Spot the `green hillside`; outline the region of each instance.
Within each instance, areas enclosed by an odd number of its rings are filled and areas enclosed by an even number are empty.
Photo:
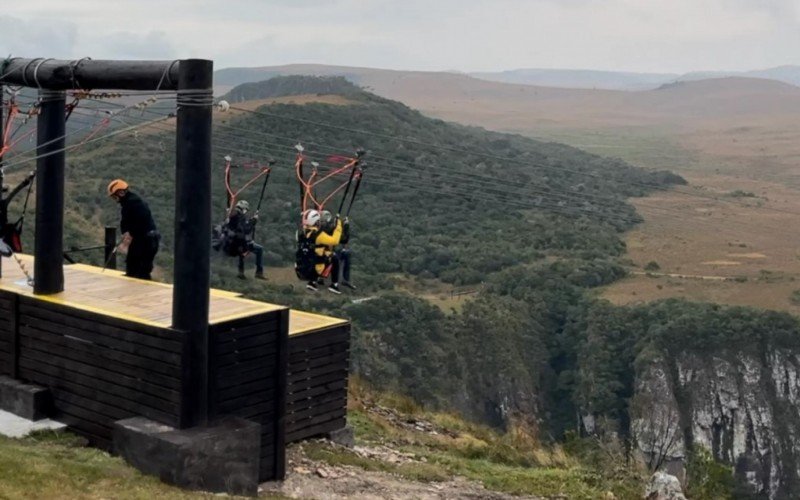
[[[350,317],[354,320],[354,369],[378,385],[409,393],[425,404],[456,408],[482,421],[503,425],[517,417],[560,435],[564,427],[558,415],[571,422],[574,409],[559,376],[570,355],[557,337],[571,309],[587,301],[585,289],[614,281],[625,273],[616,261],[625,251],[619,235],[640,219],[626,199],[683,180],[670,174],[649,172],[616,160],[592,155],[570,147],[431,120],[405,106],[362,91],[340,78],[320,79],[286,77],[231,91],[231,96],[246,94],[251,100],[275,95],[335,91],[346,95],[353,105],[270,105],[259,109],[267,114],[235,113],[216,122],[213,156],[215,215],[221,220],[224,208],[223,155],[230,154],[238,161],[276,159],[257,236],[265,246],[268,266],[289,268],[293,263],[295,230],[299,214],[298,190],[293,171],[293,143],[302,140],[311,159],[350,153],[359,145],[369,150],[363,185],[352,214],[355,283],[359,285],[358,297],[380,297],[357,305],[326,293],[311,296],[295,282],[275,278],[266,284],[234,280],[232,259],[214,257],[213,285],[241,291],[252,297]],[[164,248],[156,261],[168,277],[171,265],[174,144],[169,131],[119,139],[87,148],[69,158],[67,246],[83,246],[100,241],[102,224],[116,223],[116,207],[103,194],[107,180],[121,175],[147,197],[164,237]],[[430,288],[482,284],[484,291],[459,313],[432,305],[419,292]],[[527,290],[523,299],[498,290],[511,286]],[[401,141],[394,138],[415,138],[438,147]],[[257,189],[250,190],[250,200],[257,198]],[[85,257],[99,264],[99,255]],[[246,180],[237,172],[234,183]],[[546,410],[553,417],[541,419]]]

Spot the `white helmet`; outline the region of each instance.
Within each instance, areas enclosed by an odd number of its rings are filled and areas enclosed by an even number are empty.
[[[320,220],[320,214],[318,210],[310,209],[303,212],[302,218],[302,222],[304,226],[315,226],[319,224]]]
[[[236,205],[236,209],[241,213],[246,214],[249,210],[249,203],[245,200],[239,200]]]

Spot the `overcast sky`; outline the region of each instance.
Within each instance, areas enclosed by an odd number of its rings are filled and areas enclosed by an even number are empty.
[[[4,2],[0,14],[0,54],[22,56],[164,59],[199,57],[215,59],[215,68],[303,63],[315,63],[400,69],[486,71],[531,67],[600,69],[660,72],[683,72],[695,70],[745,70],[800,63],[800,0],[326,0],[23,0]]]

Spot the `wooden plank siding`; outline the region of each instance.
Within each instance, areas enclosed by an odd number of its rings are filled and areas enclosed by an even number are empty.
[[[142,416],[175,427],[179,425],[181,397],[181,362],[182,334],[172,330],[119,319],[21,295],[18,300],[18,377],[22,380],[49,388],[53,397],[56,413],[54,417],[85,437],[95,446],[110,450],[114,421],[137,416]]]
[[[114,421],[139,416],[181,429],[188,406],[184,401],[192,381],[189,377],[188,334],[170,328],[171,285],[133,280],[88,266],[65,266],[66,292],[47,296],[35,296],[9,263],[0,282],[0,374],[50,389],[57,419],[98,447],[111,450]],[[285,473],[285,444],[342,428],[346,422],[347,387],[351,328],[346,321],[240,298],[231,292],[211,291],[212,310],[209,325],[209,418],[235,415],[261,424],[260,479],[281,479]]]
[[[297,441],[336,430],[346,426],[347,388],[349,361],[350,329],[349,324],[339,325],[335,327],[291,336],[289,340],[289,353],[287,379],[286,424],[286,442]]]
[[[16,343],[15,329],[16,321],[16,295],[11,293],[0,291],[0,375],[14,376],[16,369],[16,355],[15,357]]]
[[[260,480],[282,479],[285,474],[285,433],[283,418],[285,412],[288,328],[289,309],[284,309],[210,326],[212,338],[211,364],[209,377],[211,382],[210,416],[234,415],[259,423],[261,428]]]

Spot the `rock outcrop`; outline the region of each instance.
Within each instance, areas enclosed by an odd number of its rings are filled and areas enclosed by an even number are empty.
[[[800,356],[790,351],[764,346],[754,352],[718,352],[708,355],[682,353],[675,357],[667,355],[650,363],[637,374],[636,393],[631,404],[632,431],[641,450],[653,465],[661,465],[672,459],[686,457],[695,447],[702,447],[710,451],[716,460],[733,466],[739,484],[748,485],[754,494],[771,498],[792,498],[800,489],[800,379],[798,375]]]
[[[679,481],[676,477],[662,472],[656,472],[651,478],[646,488],[645,495],[645,500],[686,500]]]

